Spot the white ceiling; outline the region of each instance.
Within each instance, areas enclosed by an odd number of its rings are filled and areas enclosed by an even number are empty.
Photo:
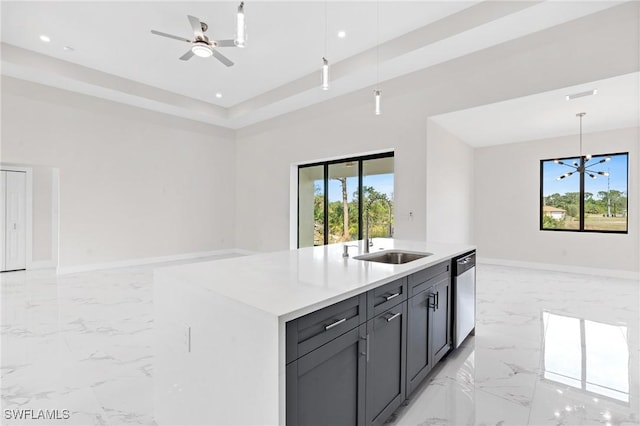
[[[288,1],[280,2],[248,0],[245,5],[248,35],[247,48],[220,48],[236,64],[228,69],[212,58],[194,58],[186,62],[177,59],[190,48],[188,44],[150,34],[151,29],[191,38],[186,14],[191,14],[208,23],[210,36],[217,39],[233,38],[236,1],[196,2],[144,1],[140,2],[97,1],[2,1],[2,70],[3,74],[235,129],[338,96],[370,87],[376,82],[379,56],[379,79],[385,81],[618,5],[619,1],[538,2],[418,1],[380,1],[379,37],[376,21],[378,3],[373,1],[341,2]],[[331,89],[326,93],[319,88],[320,67],[325,43],[325,4],[327,8],[327,56],[331,62]],[[41,33],[50,36],[51,43],[40,42]],[[337,38],[337,30],[347,31],[347,38]],[[378,38],[380,42],[378,56],[375,48]],[[224,94],[220,100],[214,96],[217,92]],[[66,46],[74,47],[73,51],[62,50]]]
[[[575,114],[582,112],[588,113],[583,119],[583,133],[588,133],[628,127],[640,126],[640,72],[625,75],[538,94],[431,117],[436,122],[471,146],[478,147],[526,141],[575,134],[579,132],[579,120]],[[565,96],[592,90],[598,90],[596,95],[567,100]]]

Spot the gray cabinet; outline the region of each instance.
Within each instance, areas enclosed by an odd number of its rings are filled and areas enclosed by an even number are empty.
[[[328,425],[373,426],[382,425],[427,375],[433,367],[451,348],[450,288],[450,260],[391,282],[286,323],[286,426]]]
[[[452,347],[451,320],[450,314],[451,310],[451,278],[449,274],[443,274],[434,286],[431,294],[435,294],[435,307],[431,310],[432,320],[432,341],[433,363],[435,364],[439,362],[443,356],[447,354]]]
[[[431,318],[430,312],[432,308],[431,299],[432,293],[426,290],[408,300],[407,341],[407,396],[411,393],[429,373],[432,367],[432,357],[430,352]]]
[[[407,319],[407,365],[406,392],[407,396],[413,392],[429,373],[433,367],[451,348],[450,287],[450,262],[447,261],[409,276],[409,293]]]
[[[366,325],[363,324],[311,352],[288,364],[286,370],[286,425],[291,426],[313,425],[324,426],[330,425],[343,426],[365,426],[365,401]]]
[[[385,421],[402,403],[405,399],[407,305],[405,301],[389,309],[367,322],[366,403],[366,415],[367,425],[382,425]]]

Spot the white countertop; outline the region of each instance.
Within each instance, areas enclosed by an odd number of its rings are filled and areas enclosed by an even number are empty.
[[[350,257],[342,258],[343,244],[337,244],[261,254],[161,268],[156,270],[156,274],[170,275],[183,285],[195,285],[205,290],[217,293],[273,315],[284,321],[290,320],[412,273],[474,249],[472,245],[434,243],[378,238],[374,238],[370,253],[392,249],[434,253],[430,256],[400,265],[396,265],[358,260],[353,257],[363,254],[363,241],[349,243],[359,245],[350,249]]]

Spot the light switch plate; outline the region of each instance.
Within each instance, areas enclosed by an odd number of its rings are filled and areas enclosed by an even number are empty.
[[[183,325],[182,340],[183,346],[188,354],[191,352],[191,328],[189,325],[185,324]]]

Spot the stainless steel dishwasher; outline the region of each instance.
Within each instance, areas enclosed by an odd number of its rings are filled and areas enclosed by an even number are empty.
[[[454,322],[453,333],[454,347],[458,348],[468,335],[475,333],[476,301],[476,256],[475,252],[470,252],[454,259],[453,284],[454,306]]]

